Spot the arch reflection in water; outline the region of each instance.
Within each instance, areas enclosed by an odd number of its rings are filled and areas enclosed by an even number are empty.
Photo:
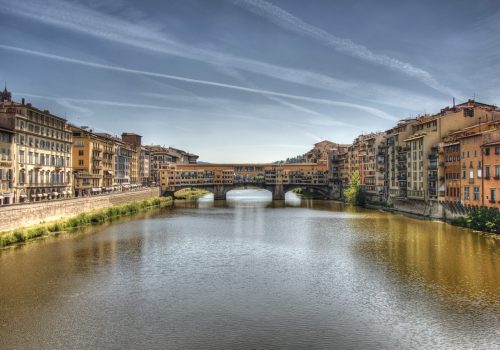
[[[266,207],[272,203],[272,193],[269,191],[261,189],[238,189],[229,191],[226,195],[226,205],[230,207]]]
[[[293,192],[289,192],[285,193],[285,202],[287,206],[291,206],[298,207],[301,205],[302,198],[295,193]]]
[[[214,206],[214,194],[212,193],[208,193],[202,196],[203,197],[198,198],[197,203],[198,208],[210,208]]]

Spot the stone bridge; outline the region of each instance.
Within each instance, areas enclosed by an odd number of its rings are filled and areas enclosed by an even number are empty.
[[[173,164],[165,165],[160,171],[161,190],[164,195],[173,195],[176,191],[186,188],[195,188],[204,189],[214,194],[214,199],[225,199],[227,192],[234,189],[253,188],[261,188],[270,191],[273,195],[273,199],[284,199],[285,193],[296,188],[318,193],[325,198],[330,198],[330,188],[328,184],[327,166],[312,163],[302,164],[205,164],[201,165],[185,164]]]

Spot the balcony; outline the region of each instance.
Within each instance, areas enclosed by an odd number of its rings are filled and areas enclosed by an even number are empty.
[[[39,188],[58,187],[65,187],[69,185],[69,181],[68,183],[64,182],[53,183],[39,182],[32,182],[30,183],[25,183],[24,185],[29,188]]]
[[[95,155],[91,158],[95,161],[102,161],[103,159],[103,158],[99,156],[95,156]]]
[[[76,178],[80,178],[84,179],[86,178],[90,178],[94,179],[101,178],[101,175],[97,174],[81,173],[76,173],[75,176]]]

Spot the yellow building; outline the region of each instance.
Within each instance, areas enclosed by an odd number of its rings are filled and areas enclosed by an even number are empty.
[[[130,149],[131,153],[130,166],[130,183],[132,186],[141,185],[142,183],[142,179],[140,175],[141,163],[140,165],[141,155],[141,151],[142,147],[141,146],[142,136],[134,133],[122,133],[122,141],[128,145]]]
[[[95,133],[88,128],[82,127],[71,126],[73,137],[73,159],[74,181],[74,191],[77,196],[88,195],[94,195],[113,190],[115,165],[114,152],[114,140],[110,135]]]

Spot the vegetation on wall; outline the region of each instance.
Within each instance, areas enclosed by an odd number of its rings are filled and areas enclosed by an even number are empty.
[[[292,192],[303,198],[312,199],[323,199],[324,197],[321,193],[312,191],[306,188],[304,189],[300,188],[296,188],[290,191]]]
[[[481,207],[476,208],[471,208],[469,212],[466,216],[458,217],[450,220],[450,224],[454,225],[487,232],[500,233],[500,212],[497,208]]]
[[[208,191],[200,189],[190,188],[186,188],[178,191],[174,193],[174,197],[179,199],[194,200],[195,200],[209,193]]]
[[[137,201],[122,205],[119,205],[79,215],[68,219],[55,222],[38,225],[30,228],[20,229],[0,234],[0,247],[4,247],[10,245],[24,242],[28,240],[56,233],[67,231],[86,226],[100,224],[113,219],[130,215],[153,208],[157,208],[166,206],[172,203],[172,197],[161,197],[159,198],[149,199],[141,201]]]
[[[360,179],[359,172],[356,170],[353,174],[349,186],[344,190],[344,195],[346,202],[351,205],[362,206],[366,206],[366,195]]]

